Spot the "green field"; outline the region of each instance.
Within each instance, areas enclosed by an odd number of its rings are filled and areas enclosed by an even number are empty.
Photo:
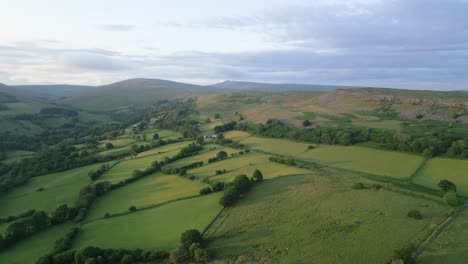
[[[194,142],[190,141],[182,141],[184,142],[180,142],[172,144],[165,145],[160,147],[156,148],[143,152],[137,154],[137,157],[144,157],[157,154],[166,153],[166,152],[169,154],[174,152],[174,150],[178,150],[178,151],[184,147]]]
[[[305,169],[275,163],[268,160],[269,156],[267,155],[256,153],[249,153],[206,165],[195,169],[189,170],[189,174],[191,174],[201,178],[210,178],[211,180],[228,182],[238,175],[243,174],[247,175],[250,177],[257,168],[262,172],[265,179],[269,179],[281,176],[297,174],[306,174],[310,172]],[[226,173],[220,175],[216,175],[216,170],[226,170]]]
[[[416,176],[413,180],[415,183],[423,185],[432,188],[437,189],[437,183],[441,180],[445,179],[449,180],[453,182],[457,185],[457,189],[460,193],[464,195],[468,195],[468,160],[462,160],[443,158],[433,158],[428,161],[423,169]]]
[[[31,264],[35,263],[38,258],[46,254],[51,252],[54,248],[54,242],[58,239],[64,236],[69,230],[73,226],[70,224],[63,224],[46,229],[40,232],[31,237],[19,242],[6,250],[0,252],[0,263],[11,264]]]
[[[253,137],[240,141],[251,148],[267,152],[290,156],[293,156],[298,159],[308,161],[315,162],[334,167],[384,176],[399,178],[406,178],[411,176],[417,169],[423,160],[422,156],[413,155],[392,151],[377,150],[377,149],[354,146],[320,145],[314,149],[308,151],[307,146],[312,145],[279,139],[274,139]]]
[[[195,198],[174,202],[155,208],[132,213],[122,216],[92,222],[82,226],[82,230],[74,244],[75,248],[91,245],[106,248],[151,249],[166,250],[173,249],[179,246],[179,240],[181,233],[188,229],[194,228],[202,231],[219,211],[221,207],[218,202],[221,194],[217,193]]]
[[[127,138],[121,138],[123,139],[107,140],[100,141],[99,147],[104,148],[106,144],[107,143],[111,143],[116,148],[127,146],[133,144],[135,144],[137,141],[135,139]]]
[[[236,258],[241,255],[255,263],[387,263],[395,250],[410,241],[423,238],[428,232],[429,226],[443,221],[448,208],[432,201],[413,197],[390,191],[356,190],[350,187],[360,179],[351,174],[334,176],[328,172],[323,170],[310,175],[283,177],[266,181],[258,185],[242,200],[235,206],[224,211],[221,216],[207,233],[209,250],[218,257]],[[407,218],[407,212],[413,209],[419,210],[424,217],[421,221]]]
[[[115,190],[97,199],[90,211],[87,219],[94,219],[102,217],[107,213],[113,214],[127,212],[130,206],[135,206],[138,208],[159,204],[176,199],[191,196],[198,195],[200,190],[208,185],[198,181],[194,181],[175,175],[166,175],[161,173],[157,173],[148,176],[127,186]]]
[[[230,154],[237,153],[241,150],[238,150],[218,145],[214,145],[208,144],[210,145],[204,145],[203,148],[198,155],[197,155],[182,159],[168,165],[169,167],[173,167],[175,168],[184,166],[195,162],[199,162],[203,161],[205,165],[206,164],[208,163],[208,159],[216,157],[217,153],[221,151],[225,151],[228,155],[228,157],[232,155]]]
[[[89,172],[97,169],[102,164],[93,164],[95,165],[86,166],[66,171],[33,178],[25,185],[16,188],[0,197],[0,217],[4,217],[12,215],[17,215],[31,209],[50,211],[63,204],[73,205],[78,197],[80,189],[91,182],[88,176]],[[36,191],[40,188],[43,188],[43,191]]]
[[[465,210],[462,214],[457,217],[454,222],[451,223],[447,229],[442,232],[439,236],[428,245],[419,257],[418,262],[422,264],[443,264],[447,263],[454,264],[463,264],[467,263],[468,257],[468,212]]]
[[[173,156],[179,152],[178,148],[171,151],[165,152],[160,154],[150,155],[139,158],[128,158],[119,162],[119,163],[101,176],[100,181],[108,181],[114,183],[124,180],[131,177],[133,172],[136,170],[144,170],[149,167],[153,161],[161,161],[165,157],[169,157]]]
[[[16,150],[12,151],[8,151],[7,154],[7,158],[1,162],[9,163],[18,162],[26,158],[30,158],[35,156],[36,152],[23,150]]]

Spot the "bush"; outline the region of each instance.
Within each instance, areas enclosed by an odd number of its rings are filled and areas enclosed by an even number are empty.
[[[201,234],[198,230],[195,229],[191,229],[186,231],[181,235],[181,244],[183,248],[188,249],[192,244],[197,243],[201,244],[203,241]]]
[[[455,192],[453,191],[448,191],[443,197],[444,201],[449,205],[455,207],[459,205],[459,201],[457,196]]]
[[[212,193],[212,189],[210,187],[206,187],[202,189],[201,189],[199,193],[201,194],[199,195],[206,195]]]
[[[410,218],[416,219],[418,220],[423,218],[421,212],[417,210],[412,210],[408,212],[407,216]]]
[[[355,189],[364,189],[366,188],[364,184],[365,183],[359,182],[358,182],[354,184],[353,187]]]
[[[222,182],[216,182],[212,187],[213,192],[216,192],[224,190],[224,188],[225,184]]]
[[[415,258],[413,256],[413,252],[414,252],[416,248],[413,244],[409,244],[409,245],[403,247],[399,249],[395,250],[393,259],[394,258],[396,260],[402,260],[404,264],[415,264],[416,262]]]
[[[228,154],[224,151],[219,151],[216,156],[217,159],[219,160],[224,159],[228,157]]]
[[[190,257],[188,250],[182,247],[180,248],[179,248],[170,252],[169,259],[169,263],[178,264],[178,263],[182,263]]]
[[[114,148],[113,144],[109,142],[105,144],[106,149],[110,149]]]
[[[223,174],[223,171],[219,170],[216,170],[216,175],[220,175]]]
[[[121,264],[131,264],[135,263],[134,260],[133,256],[128,254],[127,254],[123,256],[121,260]]]
[[[304,120],[303,122],[303,126],[306,127],[310,126],[311,124],[312,123],[308,120]]]
[[[131,212],[135,212],[137,209],[135,206],[131,206],[127,209]]]

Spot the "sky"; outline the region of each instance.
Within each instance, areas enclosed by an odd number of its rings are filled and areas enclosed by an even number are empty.
[[[101,85],[131,78],[156,78],[200,84],[211,84],[227,80],[236,80],[281,83],[302,83],[446,90],[468,89],[468,0],[238,0],[234,1],[212,0],[183,1],[135,0],[131,1],[115,0],[70,0],[12,1],[0,0],[0,82],[7,84],[65,84]]]

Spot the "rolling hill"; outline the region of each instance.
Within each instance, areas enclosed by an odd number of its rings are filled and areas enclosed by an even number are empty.
[[[131,79],[107,85],[97,87],[83,92],[77,95],[63,101],[63,103],[87,110],[100,111],[107,111],[120,108],[124,108],[130,106],[145,105],[162,100],[175,99],[182,99],[216,92],[218,89],[214,87],[208,87],[157,79]]]

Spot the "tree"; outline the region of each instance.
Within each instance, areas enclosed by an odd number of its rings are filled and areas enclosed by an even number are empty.
[[[110,149],[114,148],[113,144],[109,142],[105,144],[106,149]]]
[[[153,139],[155,140],[159,139],[159,135],[160,134],[156,133],[154,134],[153,135]]]
[[[263,175],[261,171],[257,169],[256,169],[253,174],[253,179],[254,177],[255,181],[263,181]]]
[[[197,243],[202,244],[203,240],[201,234],[198,230],[194,229],[190,229],[182,233],[180,240],[183,248],[188,249],[192,244]]]
[[[452,191],[456,192],[456,185],[452,182],[448,180],[444,179],[444,180],[439,181],[439,183],[437,184],[440,189],[445,192]]]
[[[443,197],[444,201],[449,205],[455,207],[459,205],[459,201],[455,192],[453,191],[447,191]]]
[[[236,203],[239,198],[240,194],[238,190],[232,186],[224,190],[223,196],[220,199],[220,204],[224,206],[230,206]]]
[[[203,136],[199,136],[196,141],[197,144],[202,145],[204,143],[204,139]]]
[[[228,154],[224,151],[219,151],[216,156],[216,158],[220,160],[223,159],[227,158],[228,156]]]
[[[303,122],[303,126],[305,127],[309,127],[311,124],[312,123],[308,120],[304,120]]]
[[[214,116],[215,119],[219,119],[221,117],[219,113],[216,113]]]
[[[233,181],[233,187],[240,193],[245,193],[249,191],[251,187],[251,183],[249,179],[246,175],[237,175]]]
[[[135,263],[132,255],[127,254],[123,256],[121,260],[121,264],[130,264]]]
[[[135,206],[131,206],[127,209],[131,212],[135,212],[137,209]]]

